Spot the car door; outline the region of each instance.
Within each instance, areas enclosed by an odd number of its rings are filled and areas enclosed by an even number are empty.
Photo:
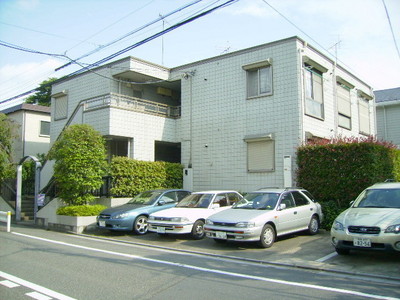
[[[315,209],[311,202],[301,193],[298,191],[293,191],[292,194],[295,201],[297,215],[296,213],[295,227],[296,229],[300,229],[308,227],[311,217],[315,212]]]
[[[286,192],[281,195],[277,209],[278,209],[276,219],[275,217],[277,228],[277,234],[280,235],[289,232],[293,231],[296,226],[297,212],[293,196],[290,192]],[[284,204],[283,206],[280,204]]]

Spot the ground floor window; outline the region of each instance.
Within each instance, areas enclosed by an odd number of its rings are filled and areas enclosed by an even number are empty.
[[[269,172],[275,170],[275,141],[271,138],[271,134],[266,136],[260,136],[258,137],[244,138],[247,143],[247,168],[248,172]]]

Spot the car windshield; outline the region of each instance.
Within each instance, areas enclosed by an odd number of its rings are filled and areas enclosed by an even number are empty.
[[[369,189],[360,194],[360,195],[356,200],[353,207],[364,208],[372,207],[379,208],[400,208],[400,189]]]
[[[270,192],[272,193],[249,193],[241,200],[235,204],[232,208],[235,209],[248,209],[269,210],[273,210],[275,207],[279,198],[280,193],[274,193]]]
[[[161,193],[162,192],[152,191],[147,191],[139,194],[133,198],[128,202],[126,203],[131,204],[138,204],[153,205],[156,201]]]
[[[191,194],[180,201],[176,207],[180,207],[201,208],[208,208],[213,197],[213,194]]]

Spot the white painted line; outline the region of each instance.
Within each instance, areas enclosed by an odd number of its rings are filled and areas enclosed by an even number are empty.
[[[26,287],[44,294],[56,299],[63,300],[77,300],[75,299],[67,296],[56,292],[41,286],[22,279],[4,272],[0,271],[0,277],[2,277]]]
[[[0,284],[9,288],[13,288],[21,286],[11,281],[7,280],[2,280],[4,281],[0,281]]]
[[[32,292],[24,294],[34,299],[39,300],[50,300],[54,298],[52,298],[37,292]]]
[[[323,262],[332,258],[338,255],[336,252],[334,252],[321,258],[315,261],[319,262]]]
[[[261,281],[285,285],[308,288],[325,291],[358,296],[375,299],[396,300],[400,300],[400,298],[388,297],[355,291],[309,284],[294,282],[263,277],[244,274],[224,271],[206,268],[162,260],[122,253],[89,247],[62,242],[24,234],[13,232],[13,234],[50,243],[66,246],[107,254],[136,259],[144,261],[184,268],[205,272],[224,275],[228,276]]]

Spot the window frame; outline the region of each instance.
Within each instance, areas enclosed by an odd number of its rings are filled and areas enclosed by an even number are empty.
[[[359,125],[359,132],[360,134],[369,135],[371,134],[371,122],[370,105],[370,101],[374,98],[370,96],[364,93],[365,92],[358,91],[357,99],[358,103],[358,107]],[[368,129],[368,132],[367,132],[363,130],[364,126],[363,127],[362,124],[362,120],[367,120],[365,121],[369,124],[365,125]],[[366,118],[363,118],[362,109],[361,110],[362,106],[366,111]]]
[[[272,59],[267,59],[267,60],[246,65],[242,67],[246,72],[246,99],[252,99],[267,96],[273,95],[273,78]],[[264,82],[261,81],[263,75],[260,76],[260,70],[267,70],[266,77],[266,81]],[[264,92],[261,90],[264,84],[267,90]],[[253,94],[250,94],[250,93],[253,88],[257,91]],[[250,78],[251,74],[255,74],[256,72],[256,76],[253,76],[254,80]],[[253,81],[251,85],[250,80],[256,81],[255,85]]]
[[[243,139],[246,143],[247,151],[247,173],[260,173],[275,172],[275,158],[276,156],[275,141],[272,134],[266,134],[268,135],[252,136],[248,136]]]
[[[44,137],[50,137],[50,126],[51,122],[50,121],[40,120],[40,123],[39,136]],[[44,131],[43,128],[44,128],[43,124],[49,125],[48,126],[48,134],[43,132]]]
[[[338,75],[336,83],[337,109],[338,119],[338,126],[345,129],[352,130],[352,101],[351,91],[355,86],[342,79]]]
[[[317,118],[323,120],[325,117],[324,107],[325,109],[324,100],[324,84],[323,71],[316,68],[310,64],[304,62],[304,89],[305,93],[304,113],[309,116]],[[319,104],[319,113],[315,113],[315,107]],[[319,89],[316,88],[316,84],[320,85]],[[316,93],[317,91],[320,91],[317,96]]]

